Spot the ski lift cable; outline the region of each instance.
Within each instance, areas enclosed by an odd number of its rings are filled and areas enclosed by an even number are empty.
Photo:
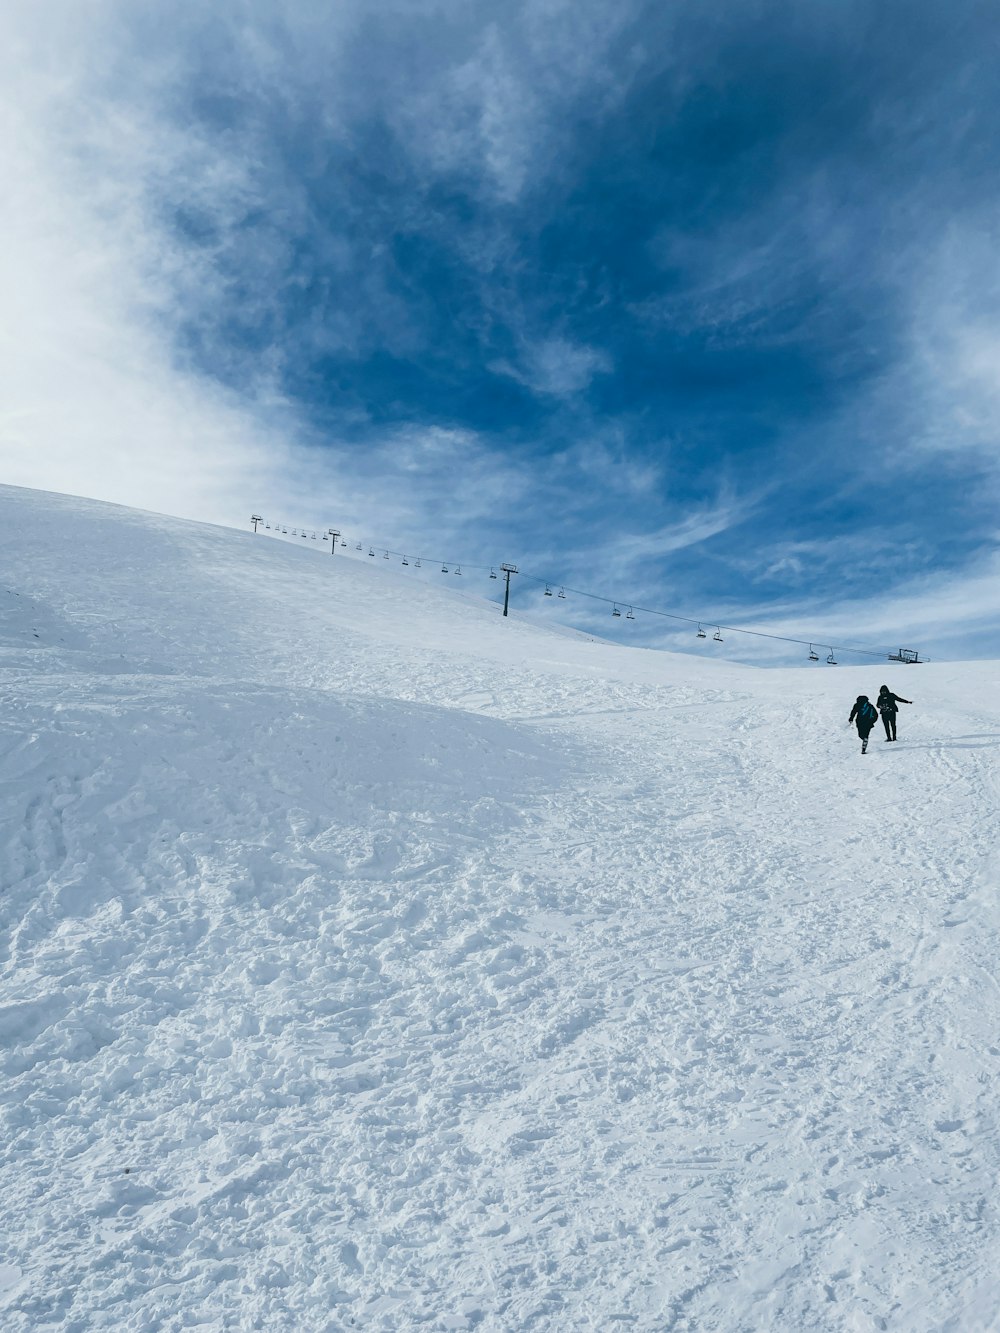
[[[833,650],[883,659],[891,649],[878,650],[873,648],[840,643],[833,643],[821,636],[814,636],[812,641],[730,625],[720,624],[704,617],[699,619],[633,604],[633,611],[669,619],[692,625],[699,625],[703,623],[715,623],[718,630],[809,647],[814,642],[826,643]],[[562,585],[568,594],[585,597],[614,607],[620,600],[573,588],[568,585]],[[533,582],[541,584],[554,582],[527,573],[521,569],[520,576]]]
[[[348,543],[356,543],[360,539],[363,545],[372,546],[377,550],[401,560],[405,558],[412,564],[419,559],[430,566],[445,564],[451,568],[460,566],[465,570],[484,571],[488,573],[493,566],[485,564],[471,564],[463,560],[430,557],[425,554],[415,553],[411,547],[406,550],[396,550],[391,547],[377,541],[369,541],[350,534],[344,533],[345,538]]]
[[[843,643],[833,643],[822,635],[814,635],[811,640],[714,622],[711,617],[705,620],[635,604],[623,603],[631,606],[634,612],[654,616],[700,627],[702,623],[716,623],[717,630],[812,648],[812,644],[818,642],[827,644],[831,652],[837,651],[882,659],[898,650],[874,648]],[[440,559],[396,550],[381,543],[371,541],[344,533],[342,543],[362,541],[363,545],[371,546],[401,560],[424,561],[430,566],[445,565],[451,570],[460,566],[467,571],[480,571],[490,574],[496,567],[485,564],[473,564],[452,559]],[[588,591],[571,587],[551,578],[547,579],[529,574],[522,569],[518,576],[532,582],[548,586],[558,585],[560,589],[559,596],[571,595],[586,598],[614,607],[621,599],[610,598]]]
[[[396,550],[382,542],[368,539],[343,531],[339,545],[344,546],[351,544],[357,545],[359,541],[366,547],[372,547],[376,550],[400,559],[407,558],[411,564],[420,559],[429,565],[440,564],[447,564],[449,568],[461,566],[466,571],[484,571],[488,573],[494,565],[469,563],[465,560],[445,559],[436,559],[425,554],[415,554],[411,547],[406,551]]]

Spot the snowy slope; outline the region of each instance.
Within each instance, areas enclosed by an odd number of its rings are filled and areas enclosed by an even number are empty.
[[[1000,1328],[998,1176],[998,671],[994,663],[769,671],[609,646],[500,616],[495,605],[318,550],[64,497],[0,487],[0,811],[3,860],[0,899],[0,1327],[13,1330],[306,1329],[974,1330]],[[855,695],[886,684],[910,698],[895,747],[875,737],[866,756],[845,720]]]

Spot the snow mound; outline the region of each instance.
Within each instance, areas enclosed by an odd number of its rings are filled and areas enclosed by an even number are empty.
[[[0,1318],[5,1329],[467,1329],[965,1330],[998,1328],[998,1101],[997,664],[765,671],[611,646],[499,615],[497,604],[318,550],[62,496],[0,487],[0,667],[4,704],[0,742],[0,1110]],[[907,697],[895,746],[875,734],[867,756],[846,721],[854,697],[886,683]]]

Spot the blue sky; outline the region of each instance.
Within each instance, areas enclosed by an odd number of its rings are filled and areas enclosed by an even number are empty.
[[[473,564],[512,558],[539,575],[637,604],[799,636],[919,646],[932,656],[1000,655],[1000,483],[999,12],[987,3],[589,3],[456,3],[214,4],[203,11],[105,1],[82,17],[69,2],[41,16],[26,4],[8,21],[6,111],[19,129],[4,166],[17,198],[4,256],[20,319],[0,429],[9,480],[236,523],[251,509]],[[691,633],[643,617],[626,627],[634,642],[684,647]],[[605,607],[570,599],[557,610],[578,625],[618,635]],[[550,609],[522,582],[520,604]]]

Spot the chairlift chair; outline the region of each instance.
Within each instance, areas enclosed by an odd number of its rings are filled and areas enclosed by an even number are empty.
[[[551,589],[547,582],[545,588],[544,596],[549,597],[554,596]]]
[[[375,556],[375,552],[373,547],[370,547],[368,554],[370,558]]]
[[[809,646],[809,661],[819,661],[819,656],[815,651],[811,643]]]
[[[415,562],[415,568],[420,568],[422,567],[420,558],[417,558]]]
[[[494,569],[491,568],[489,578],[495,581],[498,577]]]
[[[717,627],[716,633],[713,636],[714,641],[723,642],[723,637],[721,634],[721,627]]]
[[[443,563],[441,567],[441,572],[445,574],[449,572],[447,565]]]
[[[826,660],[828,664],[833,665],[837,665],[837,663],[832,647]]]
[[[271,525],[268,522],[265,526],[267,530],[270,530]]]
[[[703,628],[701,624],[699,624],[697,633],[696,637],[703,639],[707,637],[707,635]]]
[[[457,566],[455,571],[454,571],[456,575],[461,576],[462,571],[460,566],[461,565]]]
[[[616,604],[614,604],[612,613],[613,617],[620,617],[621,613]]]
[[[384,554],[383,558],[387,560],[391,557],[389,557],[389,552],[386,550]]]
[[[635,619],[634,613],[632,607],[630,606],[625,617],[631,620]]]
[[[557,597],[564,599],[566,598],[566,594],[564,588],[561,587]]]
[[[409,563],[407,557],[404,555],[401,562],[403,566],[408,566]]]

